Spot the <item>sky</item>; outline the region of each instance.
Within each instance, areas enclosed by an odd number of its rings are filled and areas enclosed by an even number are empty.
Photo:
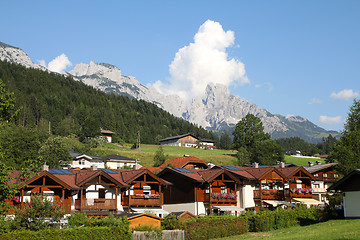
[[[337,0],[270,1],[266,0],[248,1],[235,0],[221,1],[202,0],[192,1],[88,1],[29,1],[3,0],[1,4],[2,12],[0,16],[1,25],[0,41],[22,49],[28,54],[32,61],[57,72],[69,71],[77,64],[90,62],[107,63],[117,66],[124,75],[134,76],[142,84],[156,87],[160,92],[167,94],[176,93],[186,99],[203,95],[206,85],[211,82],[227,85],[231,93],[264,108],[272,113],[287,116],[301,116],[326,129],[341,131],[354,98],[360,99],[360,1],[354,0],[341,1]]]

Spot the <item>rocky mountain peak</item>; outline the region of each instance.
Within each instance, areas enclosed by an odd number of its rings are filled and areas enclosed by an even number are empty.
[[[32,62],[30,58],[22,49],[15,47],[9,45],[4,43],[0,42],[0,60],[5,61],[11,62],[12,63],[16,63],[24,66],[28,68],[34,68],[44,70],[48,70],[44,67],[39,65]]]
[[[202,98],[195,98],[190,105],[186,105],[178,95],[165,95],[161,94],[154,88],[150,86],[143,86],[135,77],[129,76],[123,76],[121,70],[117,67],[113,65],[105,63],[97,63],[92,61],[88,64],[82,63],[76,65],[70,72],[64,74],[72,76],[76,80],[108,93],[121,94],[137,99],[141,99],[152,103],[174,115],[211,130],[223,131],[224,129],[234,125],[240,120],[248,114],[252,114],[258,117],[262,120],[265,131],[272,134],[276,138],[283,137],[300,136],[304,139],[311,141],[315,138],[319,139],[329,132],[320,128],[306,119],[299,116],[292,116],[286,117],[279,115],[274,115],[266,110],[258,106],[230,93],[228,87],[220,84],[209,84],[206,89]],[[28,55],[21,49],[0,42],[0,59],[30,67],[37,68],[47,71],[46,68],[32,62]],[[335,131],[330,133],[336,135]]]

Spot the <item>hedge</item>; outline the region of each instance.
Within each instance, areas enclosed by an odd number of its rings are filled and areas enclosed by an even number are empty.
[[[119,227],[80,227],[82,228],[60,229],[49,229],[38,231],[23,230],[19,231],[14,231],[1,235],[0,234],[0,239],[4,240],[23,239],[50,239],[54,240],[59,239],[65,239],[69,240],[74,239],[74,240],[81,239],[79,240],[100,239],[121,239],[128,240],[132,239],[132,235],[131,231],[127,231],[123,228]]]

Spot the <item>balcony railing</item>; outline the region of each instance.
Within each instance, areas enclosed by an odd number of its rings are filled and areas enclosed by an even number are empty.
[[[117,209],[116,199],[106,199],[100,198],[102,199],[76,199],[75,202],[75,209],[82,211],[87,210],[95,210],[99,211],[106,210],[108,211]]]
[[[327,190],[326,188],[313,188],[312,191],[314,193],[324,193],[325,192],[326,194]]]
[[[204,195],[204,201],[205,203],[216,204],[224,205],[231,204],[236,204],[237,202],[237,195],[235,194],[227,194],[215,193],[209,194],[211,193],[207,193],[205,194]]]
[[[289,198],[312,198],[312,195],[313,189],[309,188],[292,188],[290,189],[285,191],[285,197]]]
[[[131,195],[129,199],[129,196],[123,196],[122,198],[122,202],[123,206],[134,206],[153,207],[161,207],[162,205],[162,203],[161,196],[151,197],[143,196],[139,196]]]
[[[259,198],[266,200],[283,200],[284,198],[284,191],[282,190],[255,190],[253,191],[254,199],[261,199]]]

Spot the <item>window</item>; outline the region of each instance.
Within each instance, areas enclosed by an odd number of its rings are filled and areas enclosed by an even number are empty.
[[[143,186],[143,194],[146,195],[150,195],[151,193],[151,187],[149,186]]]
[[[210,193],[210,188],[208,184],[205,189],[205,193]]]
[[[85,165],[85,161],[86,160],[82,159],[79,161],[79,165]]]
[[[315,176],[313,177],[318,177],[318,173],[317,173],[313,175]]]
[[[222,185],[221,188],[221,193],[223,194],[227,193],[227,189],[226,185]]]
[[[327,177],[327,173],[325,173],[324,172],[323,177]]]
[[[320,184],[314,184],[314,188],[320,188]]]
[[[53,202],[54,200],[54,192],[52,191],[44,191],[43,194],[43,199],[45,200],[49,200],[47,201]]]

